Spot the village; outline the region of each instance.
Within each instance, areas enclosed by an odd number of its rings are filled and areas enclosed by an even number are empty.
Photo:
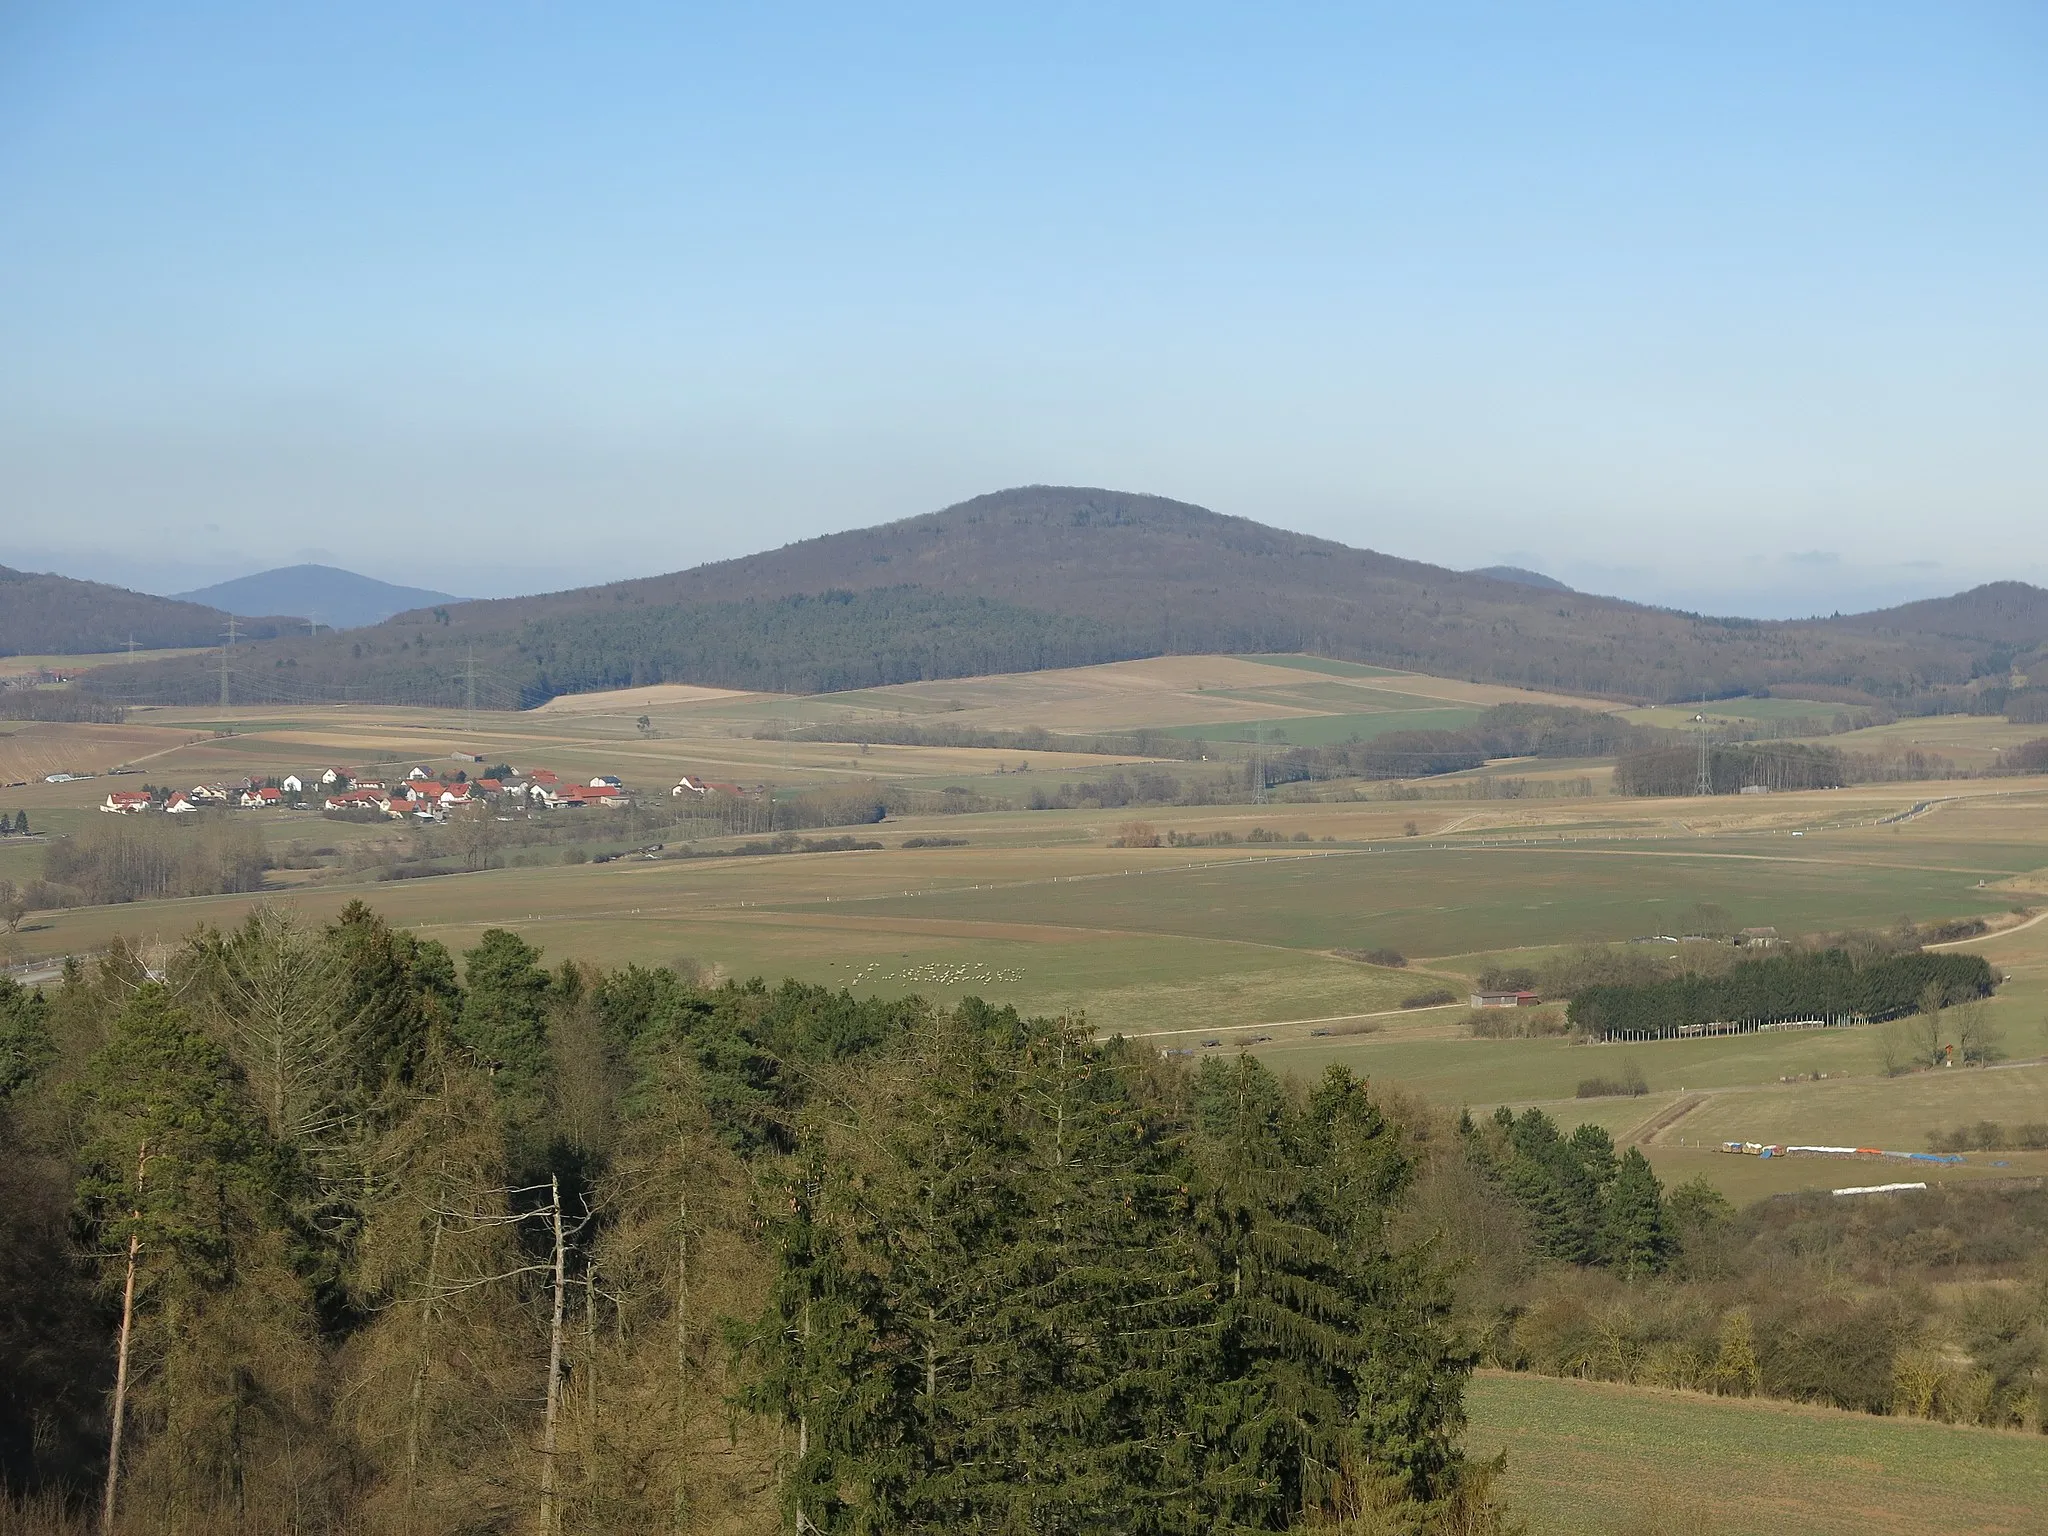
[[[473,779],[466,768],[437,772],[422,763],[390,783],[339,767],[260,779],[250,777],[180,788],[147,784],[139,791],[111,790],[97,808],[109,814],[189,814],[204,810],[316,809],[335,816],[443,821],[465,809],[507,815],[523,812],[627,808],[634,800],[620,776],[602,773],[589,775],[587,782],[567,782],[546,767],[519,772],[506,763],[483,770]],[[759,789],[685,775],[669,790],[677,800],[757,794]],[[482,759],[458,752],[456,760],[481,764]]]

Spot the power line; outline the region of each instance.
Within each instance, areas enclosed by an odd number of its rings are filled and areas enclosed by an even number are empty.
[[[1702,695],[1699,714],[1695,717],[1699,727],[1698,736],[1699,755],[1694,795],[1705,797],[1713,795],[1707,718],[1704,712],[1706,700]]]
[[[237,637],[237,617],[231,613],[221,654],[219,704],[222,710],[230,707],[230,658],[233,645]]]
[[[467,657],[464,669],[466,724],[473,731],[475,723],[476,699],[476,684],[477,676],[473,642],[468,646]]]

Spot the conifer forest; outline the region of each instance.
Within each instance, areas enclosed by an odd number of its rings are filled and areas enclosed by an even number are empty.
[[[123,947],[37,991],[7,981],[1,1003],[0,1463],[11,1530],[139,1532],[1247,1532],[1315,1528],[1476,1531],[1500,1528],[1486,1467],[1460,1457],[1461,1394],[1476,1355],[1456,1322],[1449,1255],[1402,1214],[1421,1164],[1418,1137],[1344,1069],[1296,1090],[1247,1057],[1190,1070],[1062,1019],[1026,1019],[1009,1009],[863,1000],[798,983],[702,985],[673,969],[559,967],[503,929],[457,957],[354,904],[325,928],[278,908],[154,955]],[[1621,1231],[1623,1263],[1649,1262],[1653,1241]]]

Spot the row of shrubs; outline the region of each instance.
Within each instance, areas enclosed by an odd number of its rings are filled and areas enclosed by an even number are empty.
[[[1930,1151],[1951,1152],[2048,1149],[2048,1122],[2039,1121],[2023,1123],[2009,1129],[1989,1120],[1960,1126],[1948,1131],[1934,1130],[1928,1136]]]

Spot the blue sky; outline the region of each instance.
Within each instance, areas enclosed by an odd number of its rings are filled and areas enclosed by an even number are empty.
[[[1774,615],[1868,606],[2008,575],[2048,581],[2048,9],[2031,4],[1114,6],[79,6],[0,0],[0,561],[170,590],[301,558],[478,596],[665,570],[928,509],[1007,484],[1062,481],[1151,492],[1446,565],[1524,562],[1591,589],[1718,611]]]

